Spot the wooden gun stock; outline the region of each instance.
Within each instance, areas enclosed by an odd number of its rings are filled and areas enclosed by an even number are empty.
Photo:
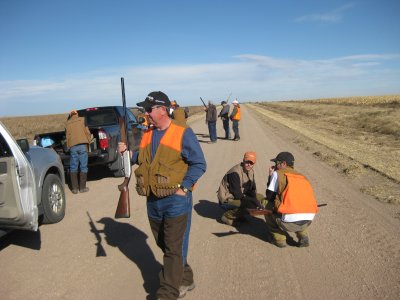
[[[255,209],[247,209],[247,210],[251,216],[257,216],[262,215],[273,214],[273,211],[266,209],[257,208]],[[317,207],[320,207],[327,206],[327,204],[318,204]]]
[[[270,210],[264,209],[247,209],[249,213],[251,216],[255,216],[271,214],[274,213]]]
[[[125,178],[124,182],[120,185],[118,185],[118,189],[121,191],[120,195],[117,208],[115,214],[115,218],[130,218],[130,204],[129,191],[128,186],[130,178]]]

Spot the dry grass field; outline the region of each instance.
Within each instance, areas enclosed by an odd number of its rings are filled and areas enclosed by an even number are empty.
[[[374,196],[380,201],[400,204],[400,160],[396,158],[400,157],[400,95],[391,95],[389,96],[379,96],[340,98],[308,100],[300,101],[264,102],[248,105],[258,111],[267,122],[276,122],[293,130],[293,139],[306,150],[311,151],[315,156],[336,168],[344,175],[353,180],[365,192]]]

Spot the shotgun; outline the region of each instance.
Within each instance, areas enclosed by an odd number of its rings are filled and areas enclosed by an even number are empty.
[[[119,121],[121,136],[121,142],[125,143],[127,147],[126,151],[122,154],[122,158],[124,175],[124,180],[122,184],[118,185],[118,190],[120,191],[120,195],[117,208],[115,214],[115,218],[130,218],[130,206],[129,189],[128,187],[131,175],[131,165],[129,145],[128,132],[128,128],[127,111],[125,95],[124,78],[121,78],[122,99],[123,105],[124,114],[124,118],[120,118]]]
[[[88,211],[87,210],[87,214],[89,218],[89,224],[91,228],[91,232],[93,232],[97,240],[97,242],[95,245],[97,246],[96,257],[105,256],[106,256],[106,253],[101,243],[102,239],[100,235],[100,231],[98,230],[97,229]]]
[[[253,216],[264,215],[271,214],[274,212],[271,210],[259,208],[255,208],[257,209],[247,209],[250,215]],[[321,207],[326,206],[328,205],[325,203],[323,204],[318,204],[317,207]]]
[[[232,94],[233,93],[230,93],[226,101],[226,103],[228,103],[230,98]]]
[[[207,109],[207,107],[205,103],[202,98],[201,96],[200,98],[205,108]]]

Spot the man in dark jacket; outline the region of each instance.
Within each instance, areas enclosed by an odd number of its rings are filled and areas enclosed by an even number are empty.
[[[208,125],[208,127],[210,138],[210,142],[208,143],[216,143],[217,141],[216,125],[217,119],[217,111],[216,106],[211,103],[209,100],[207,108],[205,108],[206,114],[206,121]]]
[[[221,118],[223,125],[223,126],[225,133],[225,139],[229,139],[232,137],[230,137],[229,118],[229,112],[230,108],[229,104],[225,101],[223,101],[221,102],[222,108],[218,116]]]

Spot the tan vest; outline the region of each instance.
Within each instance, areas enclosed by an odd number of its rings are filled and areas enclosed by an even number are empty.
[[[136,189],[139,195],[145,196],[149,196],[151,192],[159,198],[162,198],[174,194],[177,190],[182,182],[185,175],[188,169],[188,165],[183,160],[181,155],[183,134],[187,127],[176,123],[173,119],[161,140],[153,160],[151,160],[151,143],[153,130],[158,130],[153,128],[146,131],[143,136],[139,148],[138,162],[139,166],[135,171],[135,176],[137,180]]]
[[[175,109],[172,114],[173,114],[173,118],[176,122],[181,124],[184,125],[186,124],[185,112],[183,108],[179,107]]]
[[[229,184],[227,178],[228,174],[235,173],[239,174],[241,192],[244,193],[244,188],[245,184],[249,181],[253,181],[254,183],[254,172],[255,171],[251,170],[247,173],[245,173],[241,164],[238,164],[230,169],[224,176],[220,184],[217,194],[218,199],[221,204],[229,202],[227,201],[229,200],[233,200],[234,198],[233,194],[229,191]]]
[[[69,148],[76,145],[81,144],[89,144],[91,140],[91,134],[89,130],[85,125],[85,119],[82,117],[78,117],[77,115],[73,115],[68,121],[67,119],[66,128],[66,133],[67,145]]]

